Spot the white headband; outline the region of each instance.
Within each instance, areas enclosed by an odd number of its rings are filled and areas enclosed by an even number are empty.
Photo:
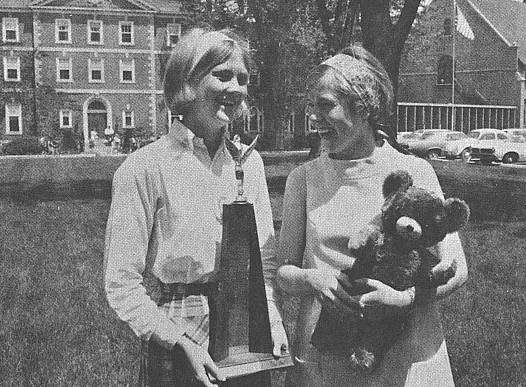
[[[361,61],[352,56],[344,54],[338,54],[321,63],[321,64],[332,68],[342,75],[349,84],[354,93],[358,96],[359,100],[357,104],[367,109],[370,113],[372,109],[378,109],[380,106],[380,97],[377,85],[377,81],[371,69],[370,69]]]

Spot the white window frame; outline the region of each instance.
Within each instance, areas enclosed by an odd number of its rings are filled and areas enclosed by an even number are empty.
[[[6,134],[13,135],[23,135],[22,118],[22,108],[20,104],[9,103],[5,105],[5,126]],[[18,121],[19,131],[12,131],[10,125],[10,117],[17,117]],[[10,114],[14,111],[9,110],[14,107],[15,113],[14,114]]]
[[[125,59],[127,60],[120,59],[119,65],[120,77],[120,82],[123,83],[135,83],[135,60],[133,59]],[[132,80],[125,80],[123,76],[124,75],[124,71],[131,71],[132,73]],[[129,67],[128,64],[132,64]],[[127,62],[129,63],[124,63]]]
[[[306,134],[311,132],[315,131],[314,126],[311,121],[310,118],[310,114],[307,113],[307,109],[305,109],[305,132]]]
[[[72,110],[66,109],[61,109],[59,113],[60,117],[60,128],[71,128],[73,127],[72,122]],[[68,124],[64,124],[64,118],[67,118],[68,120]]]
[[[264,125],[265,122],[264,111],[263,109],[258,109],[257,124],[257,129],[258,133],[263,133],[264,131],[265,126]]]
[[[70,56],[69,58],[63,57],[57,57],[56,60],[56,69],[57,67],[56,76],[56,81],[59,82],[73,82],[72,65],[72,59]],[[62,70],[69,70],[69,79],[61,79],[60,76],[60,71]],[[67,67],[61,65],[61,62],[66,60],[69,62],[68,63]]]
[[[295,111],[291,111],[288,118],[287,127],[287,133],[294,133],[296,125],[296,118]]]
[[[8,82],[18,82],[21,80],[20,67],[20,57],[8,56],[10,57],[3,57],[4,76],[4,80]],[[17,71],[17,77],[16,79],[8,77],[8,71],[14,69]],[[9,63],[8,62],[14,59],[16,62],[13,67],[13,65]]]
[[[134,45],[134,25],[133,21],[120,21],[119,24],[119,44],[122,45]],[[131,28],[129,33],[127,31],[126,34],[128,34],[130,34],[131,38],[131,42],[124,42],[123,39],[123,35],[125,34],[122,29],[123,27],[124,26],[130,26]]]
[[[19,42],[20,37],[19,34],[19,27],[18,18],[9,17],[6,17],[2,18],[2,36],[3,42]],[[10,22],[14,23],[14,27],[15,35],[16,35],[15,39],[8,39],[7,34],[7,32],[13,30],[7,28]]]
[[[55,19],[55,42],[59,44],[71,44],[72,40],[71,39],[71,20],[69,19]],[[67,40],[61,40],[60,37],[60,27],[62,27],[63,26],[67,27],[66,28],[67,36]]]
[[[92,83],[104,83],[105,81],[104,68],[104,59],[100,58],[89,58],[88,61],[88,72],[89,82]],[[93,76],[93,71],[96,70],[100,70],[101,74],[101,79],[94,79]],[[99,62],[99,65],[95,65],[94,62],[95,61]]]
[[[251,72],[249,75],[249,85],[256,86],[260,86],[260,75],[259,71],[255,72]]]
[[[124,110],[122,113],[122,128],[133,128],[135,127],[134,112],[133,110]],[[131,119],[131,124],[129,125],[126,124],[126,118],[128,114]]]
[[[103,45],[104,43],[104,36],[103,32],[104,30],[103,25],[103,21],[101,20],[88,20],[87,25],[87,40],[88,44],[95,45]],[[91,39],[92,27],[92,26],[97,25],[98,25],[100,29],[99,28],[100,40],[98,41],[94,41]]]
[[[167,43],[166,43],[168,47],[173,47],[176,43],[172,44],[171,40],[171,36],[177,36],[177,40],[179,40],[181,36],[181,24],[177,23],[168,23],[166,28],[167,30]]]

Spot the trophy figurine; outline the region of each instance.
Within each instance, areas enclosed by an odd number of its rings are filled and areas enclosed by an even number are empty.
[[[252,385],[270,386],[270,375],[268,370],[292,366],[291,357],[274,358],[272,354],[272,344],[268,311],[258,235],[257,231],[253,204],[248,203],[243,187],[244,173],[242,166],[255,148],[257,137],[244,152],[239,137],[235,136],[233,141],[225,138],[226,146],[235,163],[235,174],[237,182],[237,194],[233,203],[223,205],[222,221],[223,225],[218,281],[219,291],[215,298],[216,320],[211,322],[210,337],[210,352],[214,360],[223,371],[228,380],[224,386],[233,387]]]
[[[225,136],[225,143],[226,147],[235,163],[235,174],[238,185],[237,192],[237,196],[234,202],[237,203],[246,203],[247,200],[244,194],[243,181],[244,183],[244,172],[242,168],[242,165],[247,159],[255,148],[259,135],[259,133],[252,142],[244,152],[243,151],[239,135],[236,134],[234,137],[233,142]]]

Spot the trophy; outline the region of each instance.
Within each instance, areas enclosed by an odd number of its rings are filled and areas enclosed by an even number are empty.
[[[226,147],[235,163],[235,174],[238,185],[237,188],[237,196],[234,203],[246,203],[247,200],[244,194],[243,181],[244,183],[244,172],[242,168],[243,163],[245,162],[255,148],[259,133],[252,142],[244,152],[243,151],[239,135],[236,134],[234,137],[233,142],[225,136],[225,143]]]
[[[270,374],[267,370],[291,366],[292,362],[290,357],[273,358],[268,309],[262,267],[259,243],[253,205],[247,202],[243,186],[244,178],[243,164],[254,150],[257,136],[244,152],[238,135],[232,141],[225,137],[226,146],[235,163],[235,174],[237,182],[237,195],[233,203],[223,205],[223,230],[221,246],[219,278],[219,290],[214,303],[216,320],[211,323],[210,338],[210,350],[212,357],[228,378],[226,386],[270,386]]]

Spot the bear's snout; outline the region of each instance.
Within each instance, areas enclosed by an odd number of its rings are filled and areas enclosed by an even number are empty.
[[[422,234],[422,230],[420,225],[415,219],[405,216],[398,219],[396,223],[396,231],[398,235],[405,239],[414,240],[421,238]]]

